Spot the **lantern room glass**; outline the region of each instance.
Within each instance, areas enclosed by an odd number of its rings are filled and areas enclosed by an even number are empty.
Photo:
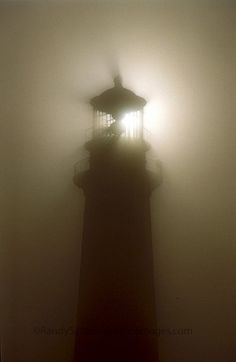
[[[143,139],[143,110],[138,110],[138,111],[126,113],[119,121],[120,125],[121,125],[122,131],[120,136],[123,138],[132,139]],[[108,114],[94,109],[93,124],[93,138],[101,137],[105,136],[106,137],[112,137],[112,132],[109,132],[109,129],[117,120],[114,119],[111,114]]]

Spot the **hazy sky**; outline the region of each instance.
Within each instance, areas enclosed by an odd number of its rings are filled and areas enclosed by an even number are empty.
[[[91,125],[91,111],[88,100],[112,85],[112,69],[116,67],[120,69],[124,85],[147,99],[152,114],[146,124],[153,133],[152,144],[156,155],[163,163],[163,184],[152,196],[153,237],[159,322],[161,328],[193,328],[192,336],[160,336],[161,362],[210,362],[233,362],[235,330],[236,277],[235,260],[235,227],[236,223],[235,196],[235,107],[233,100],[235,77],[235,1],[170,1],[104,1],[0,2],[0,31],[1,53],[0,59],[1,109],[1,182],[3,253],[4,314],[5,324],[3,362],[37,362],[46,361],[69,362],[73,348],[73,337],[39,335],[34,332],[34,327],[64,328],[74,325],[75,320],[80,247],[84,199],[82,192],[74,186],[72,180],[74,163],[86,155],[82,148],[86,138],[86,131]]]

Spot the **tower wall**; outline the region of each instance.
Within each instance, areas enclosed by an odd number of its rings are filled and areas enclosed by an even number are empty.
[[[153,268],[150,211],[149,202],[152,187],[147,173],[145,169],[145,154],[146,148],[144,143],[122,142],[118,140],[111,140],[107,142],[92,142],[86,146],[90,152],[90,169],[80,175],[79,185],[84,189],[86,199],[85,208],[81,266],[79,289],[78,314],[78,325],[76,345],[75,361],[146,361],[158,361],[157,352],[155,293],[153,279]]]

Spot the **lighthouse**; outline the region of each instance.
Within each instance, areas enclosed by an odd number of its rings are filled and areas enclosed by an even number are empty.
[[[93,109],[93,121],[90,138],[84,143],[89,155],[88,159],[76,165],[74,180],[75,184],[84,191],[85,203],[78,298],[77,329],[75,347],[74,362],[111,362],[115,361],[158,362],[157,325],[151,227],[150,200],[152,192],[160,183],[160,177],[157,169],[150,167],[146,154],[150,146],[145,137],[145,131],[143,123],[143,110],[146,104],[146,100],[122,86],[121,77],[116,77],[112,88],[93,98],[90,102]]]

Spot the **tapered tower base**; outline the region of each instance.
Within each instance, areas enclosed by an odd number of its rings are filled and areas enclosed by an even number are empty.
[[[87,144],[90,154],[90,166],[89,170],[78,175],[75,181],[84,190],[86,201],[85,208],[78,309],[78,325],[75,356],[75,362],[113,361],[158,362],[156,311],[153,275],[153,266],[150,211],[149,200],[151,192],[155,185],[155,178],[146,171],[145,160],[145,152],[148,146],[143,142],[122,142],[118,137],[104,142],[91,142]]]

